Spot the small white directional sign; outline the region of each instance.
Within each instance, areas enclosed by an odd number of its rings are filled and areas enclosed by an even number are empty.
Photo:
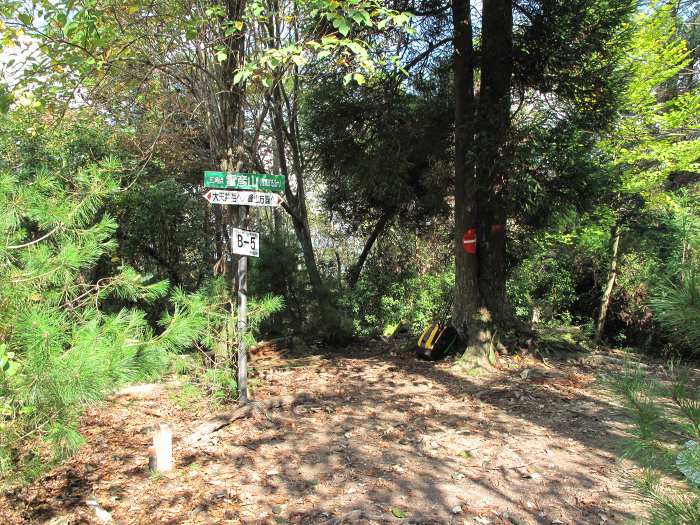
[[[241,255],[259,257],[259,234],[256,232],[235,228],[233,228],[232,231],[233,238],[231,244],[233,253]]]
[[[211,203],[218,204],[275,207],[281,205],[282,199],[279,195],[269,192],[245,191],[235,191],[211,189],[203,196]]]

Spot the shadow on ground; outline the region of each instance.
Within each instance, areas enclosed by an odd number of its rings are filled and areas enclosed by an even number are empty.
[[[144,410],[143,402],[130,407],[120,405],[95,436],[77,471],[64,470],[53,491],[31,501],[25,493],[14,496],[24,522],[47,522],[59,515],[85,516],[84,496],[92,492],[118,523],[142,523],[145,517],[160,523],[326,523],[347,516],[348,522],[569,524],[618,523],[633,518],[634,508],[618,474],[617,460],[623,447],[623,414],[589,385],[591,370],[570,361],[543,375],[524,378],[519,372],[498,372],[482,378],[462,375],[447,363],[421,362],[392,344],[366,342],[299,368],[259,365],[256,374],[264,380],[256,395],[260,398],[297,391],[311,392],[313,401],[292,409],[237,422],[213,434],[211,441],[198,447],[186,447],[182,440],[176,441],[177,470],[172,476],[149,477],[141,459],[149,437],[135,432],[134,414]],[[176,436],[184,437],[196,426],[191,414],[164,398],[149,401],[174,428]],[[98,465],[95,477],[81,478],[89,461]],[[134,457],[137,461],[99,461],[104,455]],[[118,427],[128,438],[119,440],[115,431]],[[145,417],[140,424],[153,422]]]

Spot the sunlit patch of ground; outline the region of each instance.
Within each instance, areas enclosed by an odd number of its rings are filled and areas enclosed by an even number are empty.
[[[258,399],[301,391],[312,393],[312,401],[292,408],[270,411],[271,420],[261,414],[237,422],[211,435],[210,441],[190,447],[183,440],[209,414],[203,400],[183,400],[175,386],[122,396],[86,412],[81,429],[89,442],[75,457],[30,486],[0,497],[0,523],[98,523],[96,513],[85,501],[92,495],[117,523],[322,523],[344,515],[355,522],[570,524],[624,523],[640,510],[633,494],[627,491],[623,473],[631,466],[619,462],[625,425],[623,411],[594,385],[596,369],[586,357],[546,366],[510,368],[477,378],[462,373],[450,363],[419,362],[398,344],[370,341],[325,357],[293,361],[279,355],[261,357],[254,364],[261,383],[254,394]],[[171,474],[151,475],[146,465],[152,427],[159,422],[168,422],[174,429],[176,468]]]

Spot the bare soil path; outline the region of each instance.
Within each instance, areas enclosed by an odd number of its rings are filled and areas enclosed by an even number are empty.
[[[185,438],[212,413],[204,401],[184,398],[178,385],[118,397],[86,412],[81,429],[88,442],[76,456],[29,486],[0,496],[0,524],[35,523],[65,524],[102,522],[88,502],[92,497],[116,524],[174,523],[286,523],[585,524],[634,523],[638,505],[625,480],[624,472],[633,466],[620,462],[625,424],[623,411],[593,383],[601,368],[587,355],[552,364],[514,363],[482,377],[471,377],[448,362],[432,363],[418,361],[398,343],[367,341],[333,355],[291,360],[281,355],[265,355],[254,363],[260,383],[254,394],[257,399],[303,391],[310,395],[307,403],[234,422],[195,447],[185,444]],[[170,474],[151,475],[146,465],[152,427],[160,421],[173,426],[176,469]]]

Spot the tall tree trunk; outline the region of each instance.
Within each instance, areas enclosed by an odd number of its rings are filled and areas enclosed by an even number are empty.
[[[482,37],[481,86],[479,97],[476,143],[479,154],[476,168],[477,188],[477,199],[479,204],[478,241],[480,290],[495,325],[500,329],[508,327],[512,322],[513,316],[506,298],[505,287],[505,273],[507,204],[505,198],[506,185],[510,166],[509,152],[507,147],[510,124],[511,88],[513,63],[512,28],[512,2],[508,0],[485,0],[483,4]]]
[[[478,115],[475,120],[474,85],[474,62],[469,2],[452,0],[455,54],[453,64],[456,96],[455,133],[455,216],[456,284],[453,323],[467,343],[467,354],[482,362],[484,357],[492,358],[499,330],[507,316],[508,309],[505,294],[505,226],[507,218],[504,195],[508,168],[504,150],[507,143],[510,120],[510,94],[513,63],[512,38],[512,5],[510,0],[484,0],[482,14],[482,45]],[[475,255],[466,253],[462,246],[462,236],[471,227],[477,230],[477,247]]]
[[[619,245],[621,236],[621,232],[619,226],[615,225],[612,232],[611,245],[611,262],[606,285],[601,301],[594,342],[599,343],[602,339],[608,310],[618,272],[619,258]]]
[[[242,171],[250,162],[243,144],[244,112],[245,95],[244,86],[233,84],[234,73],[244,64],[245,46],[245,32],[239,31],[228,36],[222,35],[222,42],[227,52],[226,59],[216,67],[215,74],[219,82],[226,89],[210,92],[210,117],[209,132],[211,145],[218,159],[220,170],[226,172]],[[235,312],[234,305],[240,305],[240,264],[234,265],[235,260],[231,248],[232,236],[225,234],[233,228],[242,226],[242,219],[230,208],[227,214],[228,221],[221,221],[222,236],[229,239],[225,250],[230,256],[227,280],[231,308],[231,322],[234,318]],[[232,329],[227,331],[225,366],[232,366],[235,361],[246,364],[247,352],[245,346],[241,344],[240,321],[239,317],[239,341],[234,341]],[[220,0],[229,20],[240,20],[245,12],[247,0]],[[239,386],[239,401],[245,404],[248,400],[245,390],[241,395],[240,385],[246,386],[247,367],[238,368]],[[233,348],[237,349],[237,360],[233,359]],[[230,327],[233,328],[233,323],[229,322]],[[234,275],[236,279],[232,282]]]
[[[482,305],[478,284],[478,260],[475,254],[469,254],[464,251],[461,238],[468,229],[476,227],[477,213],[476,192],[474,176],[472,151],[474,128],[474,65],[472,36],[473,32],[470,11],[470,1],[452,0],[454,43],[453,69],[455,96],[455,265],[455,298],[453,308],[453,325],[465,340],[472,342],[473,317]]]

